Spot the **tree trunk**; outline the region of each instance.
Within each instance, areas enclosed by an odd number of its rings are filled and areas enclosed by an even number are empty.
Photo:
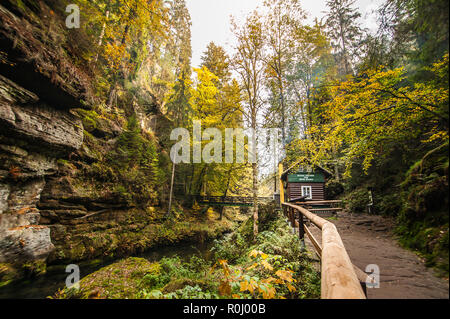
[[[116,95],[117,80],[114,80],[112,84],[111,85],[110,90],[108,95],[107,106],[110,108],[112,105]]]
[[[169,217],[171,212],[172,205],[173,189],[174,182],[175,168],[176,164],[174,163],[173,162],[172,168],[171,183],[170,187],[169,200],[169,205],[168,210],[166,216]]]
[[[224,199],[227,195],[227,191],[228,193],[229,186],[231,179],[231,175],[233,168],[232,166],[228,172],[227,173],[228,175],[227,184],[223,195]],[[224,207],[223,205],[221,208],[219,220],[222,220],[223,217]]]
[[[253,186],[252,188],[253,196],[253,239],[256,240],[256,237],[258,233],[258,210],[257,193],[258,189],[257,176],[258,172],[257,163],[252,163]]]
[[[107,107],[111,107],[114,99],[115,99],[116,95],[117,88],[118,82],[117,76],[114,76],[114,80],[111,86],[107,103]],[[128,21],[126,25],[122,36],[121,43],[123,45],[125,45],[130,26],[130,22],[132,17],[134,14],[135,10],[131,9],[130,9],[128,17]]]
[[[106,14],[106,19],[102,27],[102,29],[99,37],[98,44],[98,50],[99,50],[103,42],[103,38],[104,36],[107,23],[107,21],[109,17],[110,13],[109,8],[109,1],[106,7],[106,11],[105,16]],[[99,55],[99,52],[97,51],[94,61],[94,63],[96,63],[98,59]]]

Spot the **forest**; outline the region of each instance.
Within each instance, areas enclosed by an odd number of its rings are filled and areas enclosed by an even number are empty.
[[[392,221],[392,236],[402,248],[413,252],[439,277],[448,281],[449,240],[448,207],[449,123],[449,28],[447,0],[384,0],[375,11],[378,30],[369,30],[362,25],[363,16],[354,0],[326,0],[326,13],[322,18],[312,17],[299,0],[265,0],[242,20],[231,16],[229,26],[234,39],[232,51],[212,41],[204,49],[199,66],[192,65],[191,17],[185,0],[5,0],[0,5],[0,298],[23,297],[26,284],[56,273],[65,277],[64,266],[77,263],[85,270],[79,289],[64,288],[64,283],[41,292],[38,288],[28,290],[33,296],[59,298],[242,298],[320,298],[320,272],[312,254],[303,249],[282,215],[279,202],[261,203],[260,198],[279,196],[279,166],[293,171],[307,165],[331,172],[324,185],[325,199],[342,200],[345,212],[364,217],[370,200],[374,207],[372,213]],[[251,128],[257,133],[253,163],[196,161],[172,162],[171,149],[178,141],[170,133],[177,128],[185,128],[192,134],[195,121],[201,121],[202,129],[213,129],[225,136],[225,129]],[[184,249],[186,244],[208,245],[202,254],[161,255],[158,261],[142,257],[147,253],[169,245]],[[199,196],[226,198],[236,196],[249,198],[250,204],[237,207],[199,203]],[[203,154],[227,153],[223,139],[212,147],[212,135],[199,141]],[[280,129],[274,142],[259,132],[271,128]],[[243,143],[248,154],[252,153],[249,137]],[[276,142],[275,152],[269,155],[268,149]]]

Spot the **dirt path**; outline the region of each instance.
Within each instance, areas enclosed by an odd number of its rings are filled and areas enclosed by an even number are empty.
[[[392,220],[380,216],[340,213],[338,220],[331,220],[336,226],[353,263],[364,271],[368,264],[377,264],[380,270],[380,288],[367,289],[368,299],[407,299],[449,298],[449,281],[436,277],[433,270],[426,267],[417,255],[400,247],[391,232],[393,224]],[[311,229],[315,237],[320,241],[320,230],[311,225]]]

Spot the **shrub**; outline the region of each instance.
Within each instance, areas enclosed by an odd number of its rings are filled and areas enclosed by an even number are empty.
[[[329,180],[325,185],[325,189],[324,190],[325,194],[325,198],[330,199],[334,199],[338,198],[338,196],[342,195],[344,191],[344,186],[339,182],[333,180]]]
[[[347,195],[345,199],[347,204],[347,208],[352,212],[359,213],[365,212],[366,210],[366,206],[369,202],[368,193],[367,189],[363,188],[358,188]]]

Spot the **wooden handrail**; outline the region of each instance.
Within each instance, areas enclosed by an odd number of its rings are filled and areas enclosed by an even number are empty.
[[[322,258],[322,248],[318,241],[317,240],[307,226],[304,223],[304,228],[305,232],[313,245],[315,253],[317,254],[319,258]],[[353,267],[360,283],[375,283],[374,279],[368,276],[368,275],[355,265],[353,265]],[[295,221],[295,226],[297,229],[299,225],[298,221]]]
[[[324,200],[320,201],[307,201],[297,203],[300,205],[312,205],[329,204],[338,203],[342,203],[342,200]]]
[[[353,264],[352,264],[341,238],[334,224],[312,213],[303,207],[287,203],[281,203],[290,211],[289,216],[293,226],[299,225],[293,217],[293,210],[297,210],[302,215],[307,218],[322,231],[322,248],[316,241],[312,244],[321,248],[321,298],[326,299],[364,299],[366,298],[362,288]],[[310,234],[309,229],[306,232],[309,237]],[[303,224],[302,217],[299,221]],[[302,229],[301,233],[303,233],[304,226]]]
[[[335,207],[337,208],[319,208],[309,209],[310,212],[319,211],[339,211],[343,209],[341,208]]]

